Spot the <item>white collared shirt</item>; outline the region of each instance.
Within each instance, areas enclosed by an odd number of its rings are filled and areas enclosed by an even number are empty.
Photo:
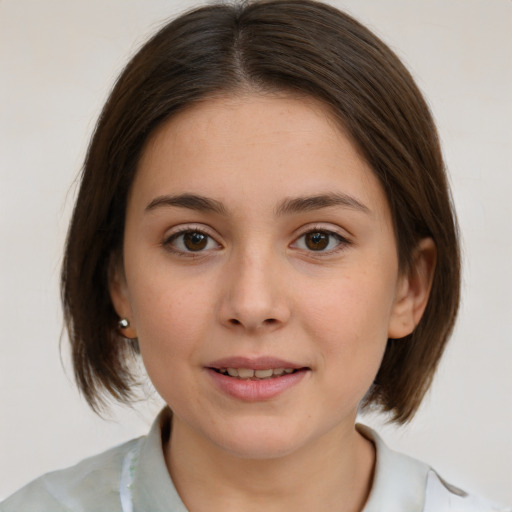
[[[128,442],[105,452],[87,459],[70,468],[49,473],[33,481],[0,504],[0,512],[188,512],[176,490],[166,467],[162,447],[162,428],[169,428],[171,414],[169,409],[164,409],[154,423],[148,435]],[[430,466],[407,456],[390,450],[376,433],[364,425],[357,425],[358,430],[375,444],[377,457],[372,489],[367,502],[362,512],[512,512],[512,508],[501,508],[481,498],[470,495],[444,482]]]

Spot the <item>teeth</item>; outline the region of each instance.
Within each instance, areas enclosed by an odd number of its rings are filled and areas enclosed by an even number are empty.
[[[281,376],[284,374],[290,374],[294,372],[294,369],[290,368],[283,368],[256,370],[245,368],[222,368],[218,370],[221,374],[228,375],[232,377],[237,377],[241,379],[250,379],[254,378],[261,379],[266,379],[271,378],[275,376]]]
[[[268,378],[272,376],[273,374],[273,369],[268,369],[266,370],[256,370],[254,373],[254,375],[258,378]]]
[[[243,379],[251,378],[254,377],[255,372],[251,369],[239,368],[238,371],[238,376]]]

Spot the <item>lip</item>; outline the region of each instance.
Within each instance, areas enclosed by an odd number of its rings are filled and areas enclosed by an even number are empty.
[[[296,363],[272,357],[249,358],[245,357],[231,357],[213,361],[204,367],[216,388],[222,393],[238,400],[246,402],[261,402],[273,399],[299,384],[311,369]],[[235,378],[217,372],[222,368],[245,368],[257,370],[283,368],[290,368],[296,370],[296,372],[267,379],[256,380]]]
[[[218,369],[225,368],[245,368],[257,370],[283,368],[299,369],[306,368],[304,365],[268,356],[261,357],[254,358],[244,357],[230,357],[217,360],[205,365],[208,368]]]

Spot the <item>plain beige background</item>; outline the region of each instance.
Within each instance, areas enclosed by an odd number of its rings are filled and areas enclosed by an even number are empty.
[[[157,398],[132,410],[115,407],[107,422],[92,414],[75,390],[64,335],[62,365],[59,353],[61,325],[58,284],[62,247],[74,195],[73,184],[98,112],[115,78],[129,56],[162,21],[196,2],[169,0],[0,0],[0,499],[31,479],[52,469],[63,467],[132,437],[145,433],[159,404]],[[512,504],[512,290],[512,1],[506,0],[334,0],[372,28],[405,60],[428,98],[438,123],[460,219],[464,250],[464,299],[457,328],[432,390],[416,419],[407,428],[378,428],[390,445],[433,464],[447,480],[505,503]]]

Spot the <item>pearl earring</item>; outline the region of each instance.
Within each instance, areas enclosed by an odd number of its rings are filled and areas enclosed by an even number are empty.
[[[129,319],[123,318],[119,320],[118,325],[120,329],[125,329],[129,327],[130,325]]]

